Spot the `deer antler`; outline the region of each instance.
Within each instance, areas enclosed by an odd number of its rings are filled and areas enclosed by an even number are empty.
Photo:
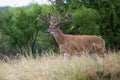
[[[66,17],[67,20],[71,21],[72,17],[71,13],[70,15],[69,13]]]
[[[41,20],[44,22],[49,22],[50,24],[51,18],[51,14],[49,12],[47,17],[45,14],[42,18],[41,16]]]
[[[72,21],[72,16],[73,15],[69,14],[64,18],[67,20],[63,21],[58,21],[60,22],[56,23],[56,27],[60,27],[58,26],[68,23]]]
[[[41,18],[41,19],[43,22],[47,22],[51,24],[52,23],[56,22],[55,19],[57,19],[58,20],[56,24],[55,23],[55,27],[59,27],[61,25],[71,22],[72,18],[72,16],[73,15],[69,14],[65,17],[65,21],[60,21],[58,17],[59,16],[54,17],[53,18],[49,12],[47,17],[46,15]]]

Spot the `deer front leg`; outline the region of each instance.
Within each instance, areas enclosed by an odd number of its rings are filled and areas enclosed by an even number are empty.
[[[69,49],[65,47],[64,48],[61,44],[59,47],[60,49],[60,54],[63,54],[65,60],[67,60],[71,58],[72,54],[71,54]]]
[[[60,54],[63,54],[65,60],[69,59],[70,57],[67,51],[64,51],[60,50]]]
[[[66,60],[70,59],[69,55],[67,54],[69,53],[64,53],[64,60]]]
[[[66,60],[70,60],[72,56],[73,55],[69,52],[65,52],[67,53],[64,53],[64,59]]]
[[[60,54],[63,54],[65,60],[66,60],[70,59],[71,55],[70,56],[68,51],[66,51],[68,50],[62,47],[58,47],[60,48]]]

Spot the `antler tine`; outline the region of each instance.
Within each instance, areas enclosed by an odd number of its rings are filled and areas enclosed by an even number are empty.
[[[45,14],[42,18],[41,16],[41,20],[45,22],[49,22],[50,24],[51,16],[49,12],[47,17]]]
[[[54,18],[55,17],[57,23],[61,22],[60,21],[60,17],[57,15],[59,14],[55,14]]]
[[[56,24],[56,27],[60,27],[58,26],[71,22],[72,18],[72,16],[73,15],[69,14],[65,17],[66,20],[65,21],[61,21]]]
[[[52,14],[48,13],[48,17],[50,20],[51,16],[51,15]]]
[[[67,21],[68,20],[71,20],[72,19],[72,15],[70,14],[69,14],[65,17]]]
[[[41,20],[45,22],[48,22],[46,15],[45,15],[41,17]]]

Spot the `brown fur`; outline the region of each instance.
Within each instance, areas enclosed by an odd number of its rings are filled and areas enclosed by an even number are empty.
[[[74,35],[64,34],[61,30],[57,29],[56,29],[54,34],[53,34],[56,40],[58,45],[59,45],[60,51],[60,53],[66,53],[70,56],[71,56],[75,53],[79,53],[83,51],[86,51],[90,53],[90,52],[93,53],[99,53],[97,54],[101,57],[105,56],[103,55],[105,48],[105,43],[103,39],[97,36],[93,35]]]

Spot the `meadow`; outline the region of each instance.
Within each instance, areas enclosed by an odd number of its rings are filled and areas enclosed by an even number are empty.
[[[6,62],[2,61],[0,61],[0,80],[120,80],[120,53],[112,52],[110,53],[112,54],[106,55],[107,56],[103,59],[99,58],[98,56],[92,57],[91,57],[88,55],[83,55],[79,57],[78,56],[74,56],[69,60],[65,60],[62,55],[57,56],[51,55],[53,56],[41,56],[43,57],[37,56],[36,58],[26,57],[28,58],[22,57],[20,59],[16,59],[10,60]]]

